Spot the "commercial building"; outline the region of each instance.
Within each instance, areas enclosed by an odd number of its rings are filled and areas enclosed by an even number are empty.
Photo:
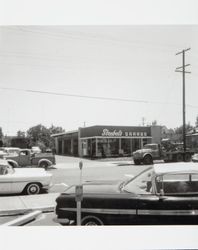
[[[97,125],[95,126],[79,128],[78,130],[57,134],[51,135],[55,138],[55,143],[56,153],[62,155],[69,155],[92,158],[108,157],[127,156],[131,156],[133,151],[142,148],[144,144],[151,143],[160,143],[161,139],[161,126],[105,126]]]

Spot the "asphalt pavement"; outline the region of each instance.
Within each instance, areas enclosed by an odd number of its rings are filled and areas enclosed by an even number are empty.
[[[106,160],[102,161],[82,159],[76,157],[56,156],[57,164],[53,167],[47,170],[52,173],[53,178],[52,179],[53,185],[49,192],[44,194],[34,195],[30,195],[22,196],[24,195],[6,196],[0,196],[0,224],[2,225],[6,222],[15,218],[38,210],[44,212],[38,223],[49,223],[54,224],[50,218],[53,213],[50,215],[45,212],[53,212],[55,207],[55,200],[59,193],[64,191],[70,184],[79,184],[79,176],[80,172],[79,167],[79,162],[83,160],[83,182],[86,182],[87,180],[124,178],[128,175],[129,178],[133,173],[137,174],[141,170],[143,166],[137,166],[133,165],[131,159],[118,159]],[[35,221],[33,225],[38,225]],[[43,218],[48,218],[47,220],[43,220]]]

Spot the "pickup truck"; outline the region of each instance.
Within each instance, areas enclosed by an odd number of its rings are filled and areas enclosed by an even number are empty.
[[[180,148],[175,145],[173,145],[173,143],[171,148],[166,148],[163,146],[162,145],[153,143],[154,144],[147,144],[141,149],[137,150],[133,152],[133,159],[135,164],[138,165],[142,163],[146,165],[154,163],[153,162],[153,160],[164,160],[164,162],[174,162],[189,161],[191,160],[191,156],[195,153],[189,150],[188,150],[185,152]]]
[[[49,153],[32,153],[30,149],[22,149],[16,154],[8,155],[4,156],[4,159],[8,160],[9,163],[14,167],[18,167],[35,166],[47,169],[50,166],[56,164],[55,157],[53,154]]]

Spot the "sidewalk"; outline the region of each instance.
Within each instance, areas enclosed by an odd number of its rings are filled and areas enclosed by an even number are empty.
[[[0,197],[0,216],[16,215],[20,214],[24,214],[31,211],[38,210],[45,211],[45,212],[49,211],[54,211],[55,205],[56,204],[55,200],[59,195],[59,193],[51,193],[47,194],[34,195],[18,196],[12,196]]]

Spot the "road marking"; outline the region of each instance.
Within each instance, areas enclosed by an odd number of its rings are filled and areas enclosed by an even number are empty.
[[[58,184],[53,184],[50,188],[50,189],[56,186],[63,186],[68,187],[70,186],[65,183],[56,183]]]
[[[133,178],[135,176],[131,174],[125,174],[126,178],[127,177]]]

